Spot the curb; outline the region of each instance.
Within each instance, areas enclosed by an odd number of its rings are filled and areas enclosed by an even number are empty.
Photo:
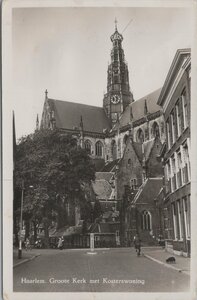
[[[62,251],[91,251],[91,249],[89,248],[77,248],[71,249],[73,248],[64,248],[60,251],[64,252]],[[109,250],[112,248],[94,248],[95,251]]]
[[[14,268],[22,264],[32,260],[41,255],[42,254],[39,254],[35,255],[30,258],[25,259],[19,262],[14,264],[13,267]]]
[[[165,266],[165,267],[173,269],[179,272],[179,273],[183,273],[189,276],[190,276],[190,272],[179,268],[177,268],[171,265],[165,263],[146,254],[143,254],[144,256],[145,257],[160,264]]]

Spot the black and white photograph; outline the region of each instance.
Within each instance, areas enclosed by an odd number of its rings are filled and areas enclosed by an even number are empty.
[[[167,5],[167,1],[137,1],[124,1],[124,5],[119,1],[101,5],[98,1],[61,1],[29,1],[3,2],[3,139],[4,229],[3,233],[4,253],[4,299],[44,299],[47,295],[48,299],[101,299],[121,296],[136,299],[175,299],[194,299],[196,281],[194,269],[196,248],[192,238],[196,235],[191,220],[196,223],[193,213],[196,208],[192,181],[195,185],[196,161],[193,157],[196,140],[192,140],[195,124],[191,117],[195,109],[193,96],[192,65],[191,55],[194,47],[195,1],[171,1],[174,5]]]

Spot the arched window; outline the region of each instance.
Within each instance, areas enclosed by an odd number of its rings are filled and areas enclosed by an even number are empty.
[[[91,154],[91,142],[88,140],[86,140],[85,143],[85,148],[88,154]]]
[[[160,137],[159,127],[157,123],[158,122],[154,122],[152,128],[152,133],[153,137]]]
[[[112,158],[114,161],[117,157],[117,146],[115,140],[112,140],[111,145],[111,150]]]
[[[146,127],[145,132],[145,140],[148,140],[149,139],[148,130]]]
[[[152,222],[151,213],[149,211],[145,210],[144,210],[141,215],[141,229],[151,231],[152,229]]]
[[[101,157],[102,157],[103,153],[103,146],[101,142],[99,141],[97,141],[95,145],[95,150],[96,156]]]
[[[136,135],[136,141],[140,143],[143,143],[144,141],[144,134],[141,128],[139,128]]]

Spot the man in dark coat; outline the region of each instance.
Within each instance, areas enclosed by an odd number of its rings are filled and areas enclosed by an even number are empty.
[[[137,254],[137,256],[140,256],[141,250],[141,240],[138,234],[137,233],[135,237],[134,235],[134,239],[133,242],[134,240],[134,244]]]

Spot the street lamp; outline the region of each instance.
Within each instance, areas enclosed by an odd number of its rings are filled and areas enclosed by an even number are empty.
[[[24,180],[22,180],[22,184],[21,191],[22,189],[21,199],[21,203],[20,218],[20,223],[19,244],[18,255],[18,259],[21,259],[22,257],[22,231],[23,215],[23,211],[24,195],[24,189],[25,191],[24,184]],[[32,184],[30,187],[29,185],[29,188],[33,188]]]
[[[23,208],[24,192],[24,180],[22,180],[22,189],[21,200],[21,204],[20,219],[20,229],[19,242],[18,257],[20,260],[22,257],[22,225],[23,217],[22,219],[23,215]]]

